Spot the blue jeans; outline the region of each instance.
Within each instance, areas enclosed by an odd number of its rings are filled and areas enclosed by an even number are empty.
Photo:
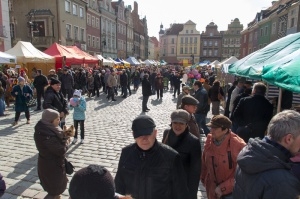
[[[207,135],[210,131],[206,125],[206,118],[207,114],[199,113],[200,114],[195,114],[195,116],[197,123],[200,129],[201,128],[202,128],[206,136],[207,136]]]

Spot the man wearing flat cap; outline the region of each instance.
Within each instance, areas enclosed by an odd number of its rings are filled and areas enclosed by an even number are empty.
[[[197,106],[199,102],[197,99],[192,96],[188,95],[187,95],[183,97],[181,101],[181,104],[180,108],[187,111],[190,115],[190,119],[188,122],[189,129],[191,134],[195,135],[199,140],[200,138],[200,131],[203,135],[205,133],[199,127],[197,123],[196,119],[194,115],[197,109]]]
[[[122,151],[115,180],[116,188],[117,192],[123,195],[130,195],[134,198],[143,199],[145,198],[150,199],[179,199],[188,198],[188,191],[185,172],[182,165],[179,154],[174,150],[167,146],[158,142],[156,139],[157,131],[155,123],[152,118],[146,115],[141,115],[134,119],[132,125],[133,136],[136,142],[122,149]]]

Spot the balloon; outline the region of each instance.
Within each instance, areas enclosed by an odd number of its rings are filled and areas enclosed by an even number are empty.
[[[73,98],[71,98],[70,101],[70,105],[73,106],[77,106],[79,103],[79,99],[75,97]]]

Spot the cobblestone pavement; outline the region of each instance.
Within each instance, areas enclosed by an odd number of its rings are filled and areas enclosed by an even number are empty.
[[[71,145],[66,156],[78,170],[90,164],[100,164],[104,166],[115,175],[117,168],[121,149],[134,141],[131,131],[131,124],[134,118],[139,115],[144,113],[141,112],[142,97],[140,87],[138,91],[132,93],[132,95],[124,99],[119,96],[116,97],[117,101],[113,102],[108,102],[102,92],[99,98],[87,98],[87,107],[85,127],[85,143],[81,145],[79,144]],[[35,124],[41,117],[42,112],[31,112],[31,124],[25,124],[26,120],[22,112],[21,119],[16,127],[11,125],[14,119],[14,111],[9,107],[6,117],[0,117],[0,171],[3,176],[7,186],[6,192],[1,199],[32,198],[43,198],[46,194],[41,187],[37,173],[37,150],[33,138]],[[157,100],[156,95],[150,96],[148,106],[151,110],[146,114],[154,118],[159,132],[158,140],[161,141],[163,130],[169,127],[170,121],[170,114],[175,108],[177,99],[173,97],[171,91],[165,91],[164,96],[162,100]],[[206,198],[205,190],[200,184],[199,189],[199,199]],[[72,125],[72,111],[65,121],[67,125]],[[69,196],[67,188],[62,195],[62,199],[67,199]],[[212,116],[209,112],[208,119]],[[68,176],[69,180],[73,176]]]

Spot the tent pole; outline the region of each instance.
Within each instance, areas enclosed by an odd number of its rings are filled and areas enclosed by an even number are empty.
[[[279,88],[279,93],[277,107],[277,113],[279,113],[281,109],[282,95],[282,88]]]

